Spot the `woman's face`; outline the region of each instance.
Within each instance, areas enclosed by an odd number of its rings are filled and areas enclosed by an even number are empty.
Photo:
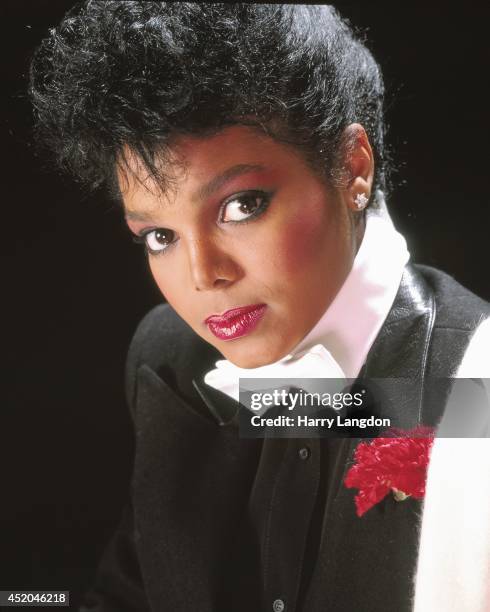
[[[132,232],[145,238],[151,272],[164,298],[200,337],[218,349],[225,358],[240,367],[251,368],[274,362],[289,353],[316,324],[337,293],[351,268],[358,244],[351,211],[341,192],[332,190],[307,166],[298,152],[249,127],[233,125],[210,138],[181,137],[172,148],[172,153],[182,162],[171,188],[164,194],[153,188],[147,188],[130,176],[120,180],[127,222]],[[246,306],[243,311],[206,323],[208,317]],[[135,162],[134,172],[143,172]]]

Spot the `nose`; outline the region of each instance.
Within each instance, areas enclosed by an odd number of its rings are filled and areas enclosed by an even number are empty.
[[[222,246],[217,245],[215,241],[209,238],[198,238],[188,242],[188,258],[191,278],[196,290],[201,291],[225,287],[233,283],[239,278],[241,273],[238,265],[231,253],[227,252]]]

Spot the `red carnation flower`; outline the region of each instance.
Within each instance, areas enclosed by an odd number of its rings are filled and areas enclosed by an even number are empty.
[[[411,430],[391,429],[384,433],[384,437],[377,438],[370,442],[361,442],[357,447],[354,454],[355,464],[349,469],[344,480],[346,487],[360,489],[355,498],[356,510],[359,517],[380,501],[392,490],[396,501],[401,501],[410,496],[419,499],[424,498],[430,451],[434,438],[434,429],[423,426],[419,426]]]

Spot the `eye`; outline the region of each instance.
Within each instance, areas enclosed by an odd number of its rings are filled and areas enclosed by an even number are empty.
[[[223,208],[223,212],[221,216],[221,222],[242,222],[258,216],[267,209],[270,199],[270,194],[260,191],[250,191],[235,195],[224,204]]]
[[[169,248],[175,241],[175,231],[163,228],[156,228],[158,229],[149,230],[140,235],[133,238],[134,242],[141,243],[145,245],[147,252],[153,255],[161,254]]]

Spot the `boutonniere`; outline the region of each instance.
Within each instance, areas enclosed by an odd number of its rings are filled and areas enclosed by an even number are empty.
[[[424,498],[430,451],[434,438],[434,429],[424,426],[419,426],[411,430],[392,429],[370,442],[361,442],[356,448],[354,455],[354,464],[348,471],[344,480],[345,487],[360,489],[355,498],[356,510],[359,517],[373,506],[378,503],[391,491],[396,501],[402,501],[411,496],[417,499]]]

